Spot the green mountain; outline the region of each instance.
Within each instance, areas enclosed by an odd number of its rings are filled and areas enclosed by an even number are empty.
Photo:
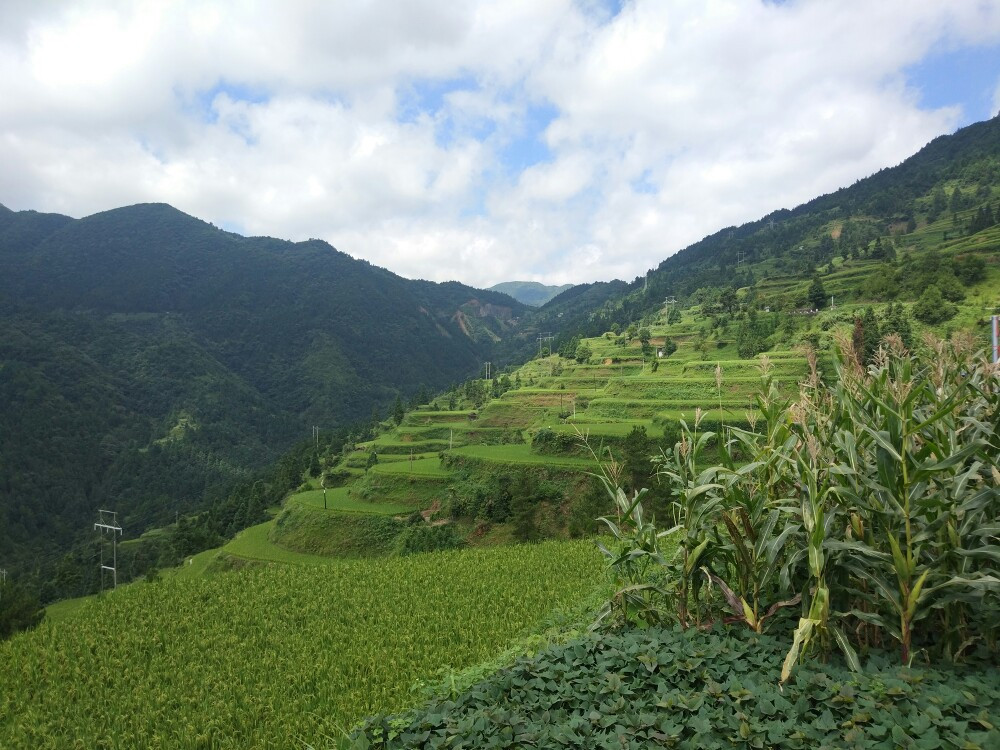
[[[160,203],[116,209],[78,220],[58,215],[0,209],[0,492],[0,566],[39,560],[41,550],[54,554],[89,527],[96,507],[115,508],[131,533],[197,509],[310,433],[314,424],[328,430],[386,411],[399,395],[406,401],[420,390],[437,391],[474,373],[509,334],[526,309],[508,296],[458,284],[407,280],[315,240],[297,243],[231,234]]]
[[[727,289],[752,295],[755,306],[773,311],[806,307],[808,286],[816,274],[825,282],[836,303],[916,301],[933,282],[954,302],[962,299],[961,287],[980,273],[966,265],[974,253],[990,267],[996,264],[996,245],[989,236],[1000,209],[1000,116],[937,138],[896,167],[884,169],[847,187],[788,210],[777,210],[757,221],[723,229],[676,253],[628,285],[627,290],[606,300],[599,308],[571,318],[563,328],[564,341],[574,334],[593,335],[659,313],[668,297],[674,297],[679,304],[694,303],[718,306]],[[915,268],[909,262],[929,249],[937,252],[925,268]],[[736,308],[724,301],[721,307],[731,314]]]
[[[526,305],[537,307],[545,304],[556,296],[575,286],[571,284],[557,285],[544,285],[538,282],[524,281],[513,281],[496,284],[488,290],[507,294]]]

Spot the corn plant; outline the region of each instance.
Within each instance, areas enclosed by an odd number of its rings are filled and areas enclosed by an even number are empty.
[[[743,623],[760,633],[782,609],[801,604],[801,612],[781,674],[787,681],[795,664],[809,654],[825,655],[836,647],[854,670],[861,669],[858,653],[896,641],[904,665],[917,658],[957,660],[976,648],[996,653],[1000,603],[1000,371],[973,354],[967,340],[927,341],[921,358],[904,350],[900,341],[890,337],[867,370],[860,366],[848,339],[842,340],[836,383],[822,382],[814,353],[809,355],[810,373],[793,404],[780,398],[762,361],[763,388],[748,430],[730,428],[719,446],[721,466],[699,466],[699,455],[715,434],[699,433],[700,410],[692,426],[681,422],[681,440],[658,460],[657,479],[667,483],[673,497],[673,530],[678,534],[678,555],[664,561],[663,591],[676,607],[676,621],[683,627],[699,626],[717,619]],[[723,603],[705,591],[719,591]]]
[[[996,585],[996,576],[977,562],[1000,559],[1000,546],[975,530],[996,526],[998,496],[987,464],[997,458],[989,453],[988,430],[976,412],[988,408],[969,382],[983,382],[984,368],[971,360],[958,342],[950,346],[930,341],[934,356],[931,366],[918,370],[916,361],[895,340],[866,372],[843,370],[835,401],[844,406],[840,428],[851,435],[834,442],[834,464],[840,466],[836,494],[859,515],[854,536],[838,545],[840,565],[854,581],[851,615],[873,625],[899,642],[901,661],[910,664],[917,630],[938,609],[944,650],[954,657],[969,634],[970,603],[983,599]]]
[[[614,575],[618,588],[598,614],[595,627],[609,618],[619,623],[650,625],[660,623],[663,619],[662,603],[667,594],[652,575],[662,569],[665,563],[660,547],[660,540],[671,531],[658,531],[653,520],[645,517],[641,500],[647,489],[638,490],[630,499],[622,488],[613,484],[605,477],[601,476],[602,481],[618,512],[617,519],[602,517],[598,519],[607,526],[615,541],[613,550],[601,542],[597,544]]]
[[[668,531],[678,533],[678,546],[670,577],[677,611],[677,618],[682,627],[701,624],[705,612],[701,598],[702,578],[700,571],[710,565],[714,549],[711,545],[717,519],[716,514],[723,504],[718,492],[723,487],[717,480],[722,468],[717,466],[699,470],[698,459],[705,447],[716,435],[709,430],[698,434],[702,413],[699,408],[695,414],[693,430],[684,419],[680,420],[681,440],[676,443],[670,455],[664,454],[655,459],[658,465],[657,477],[669,483],[673,498],[672,502],[674,526]]]
[[[791,453],[797,438],[791,431],[785,412],[788,402],[780,397],[770,375],[769,363],[766,358],[761,361],[762,389],[757,398],[758,409],[763,419],[761,433],[730,427],[731,439],[721,445],[720,454],[725,470],[722,474],[722,511],[719,518],[727,536],[720,545],[719,558],[724,561],[721,569],[729,573],[732,587],[718,574],[706,571],[706,575],[719,587],[733,613],[731,619],[744,622],[756,632],[763,632],[766,621],[783,609],[801,602],[801,593],[795,592],[792,584],[803,556],[798,538],[801,534],[801,524],[794,522],[794,464]],[[739,466],[733,447],[750,460]]]
[[[596,452],[590,445],[585,435],[578,433],[577,437],[581,444],[591,455],[600,470],[592,476],[598,479],[612,502],[615,516],[598,518],[609,530],[614,541],[611,547],[598,540],[597,546],[607,562],[614,578],[616,589],[612,596],[599,611],[593,627],[612,622],[618,625],[628,624],[649,625],[661,623],[663,619],[663,607],[667,592],[657,583],[666,564],[660,548],[661,540],[674,530],[658,531],[653,518],[646,516],[641,502],[649,488],[642,488],[629,497],[622,487],[624,467],[603,445]]]

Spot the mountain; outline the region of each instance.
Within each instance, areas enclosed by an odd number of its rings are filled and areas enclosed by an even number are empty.
[[[574,286],[570,284],[555,286],[544,285],[538,282],[524,281],[513,281],[496,284],[488,290],[507,294],[525,305],[536,307],[543,305],[556,296]]]
[[[527,308],[505,295],[450,283],[408,280],[314,240],[296,243],[228,233],[161,203],[116,209],[81,219],[29,211],[0,210],[0,544],[5,566],[38,558],[39,550],[58,550],[89,527],[97,507],[117,509],[131,534],[203,505],[310,433],[314,424],[328,430],[387,411],[397,396],[407,400],[423,389],[433,392],[472,375],[511,333]]]
[[[575,334],[594,335],[662,311],[665,298],[673,296],[680,302],[715,303],[725,290],[751,290],[760,304],[773,310],[806,305],[806,287],[814,274],[831,278],[842,302],[916,301],[931,280],[952,286],[952,255],[960,262],[966,250],[965,239],[984,228],[999,210],[996,199],[1000,193],[1000,120],[999,116],[935,139],[900,164],[792,209],[781,209],[739,227],[727,227],[679,251],[589,312],[562,329],[563,340]],[[904,265],[909,257],[932,246],[948,260],[940,279]],[[844,266],[841,259],[881,260],[885,267],[867,268]],[[867,283],[871,276],[885,284]]]

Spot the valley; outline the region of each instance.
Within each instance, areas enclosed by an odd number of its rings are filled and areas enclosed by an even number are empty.
[[[49,216],[0,214],[10,237],[42,225],[32,245],[4,245],[3,325],[4,461],[22,468],[2,487],[8,499],[33,498],[5,506],[7,549],[54,599],[43,623],[0,644],[0,747],[442,747],[472,744],[606,747],[628,735],[632,745],[786,747],[994,747],[1000,687],[983,666],[996,661],[998,454],[997,373],[983,361],[1000,288],[1000,120],[958,134],[892,170],[795,210],[705,239],[634,281],[575,286],[533,311],[508,297],[458,285],[408,281],[318,245],[233,236],[162,206],[135,207],[73,223]],[[96,497],[123,500],[131,534],[118,547],[132,583],[92,596],[94,543],[47,566],[34,560],[29,531],[46,528],[68,545]],[[133,257],[127,231],[150,221],[183,239],[162,243],[154,264]],[[323,419],[337,424],[291,446],[296,428]],[[190,262],[214,264],[196,285],[184,280]],[[125,238],[88,244],[77,259],[66,249],[109,232]],[[21,525],[49,503],[62,511]],[[964,158],[930,159],[949,144]],[[110,299],[98,292],[102,282],[121,291]],[[66,419],[59,436],[39,431]],[[45,311],[51,294],[65,303]]]

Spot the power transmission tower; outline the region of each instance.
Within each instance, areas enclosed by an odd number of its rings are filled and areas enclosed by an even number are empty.
[[[486,380],[490,380],[490,372],[491,362],[485,362],[484,365],[485,363]]]
[[[117,535],[122,535],[122,528],[117,524],[116,511],[99,510],[99,520],[94,525],[94,529],[101,531],[101,542],[100,546],[101,558],[100,568],[101,572],[101,588],[104,589],[105,571],[111,571],[113,578],[113,586],[117,588]],[[105,547],[104,536],[105,532],[110,532],[112,541],[112,562],[110,566],[105,564]]]
[[[737,266],[738,268],[743,266],[746,260],[746,251],[740,249],[737,253]]]
[[[539,345],[539,355],[541,354],[542,346],[542,342],[544,341],[549,344],[549,350],[551,354],[551,341],[554,337],[550,334],[546,333],[538,336],[537,338]]]

